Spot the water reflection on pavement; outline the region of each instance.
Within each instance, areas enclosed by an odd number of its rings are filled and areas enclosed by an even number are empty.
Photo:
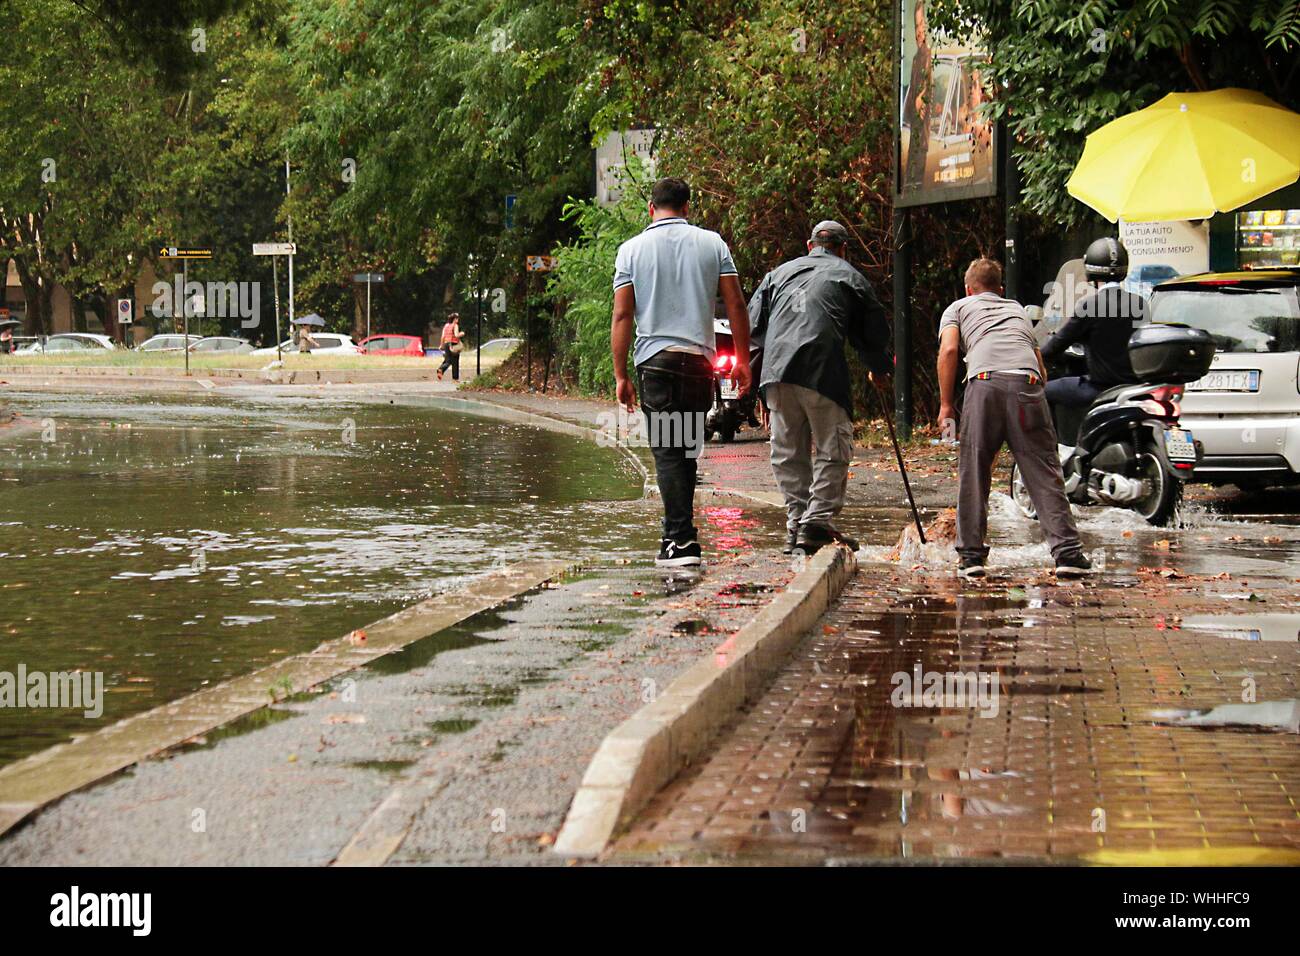
[[[885,536],[864,547],[860,572],[766,692],[724,731],[711,751],[658,796],[619,842],[615,858],[813,862],[864,860],[1002,859],[1126,862],[1300,862],[1300,745],[1292,727],[1300,666],[1300,536],[1293,527],[1262,528],[1199,514],[1182,531],[1130,526],[1127,516],[1089,508],[1080,521],[1087,547],[1105,553],[1107,572],[1082,583],[1057,585],[1015,518],[1005,512],[994,522],[993,577],[986,582],[961,582],[945,567],[887,565]]]

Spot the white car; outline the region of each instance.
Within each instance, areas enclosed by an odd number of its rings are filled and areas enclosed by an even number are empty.
[[[19,353],[28,354],[37,353],[78,352],[116,349],[117,345],[109,336],[96,333],[60,333],[48,337],[44,342],[36,342],[22,348]]]
[[[251,353],[253,349],[249,342],[243,338],[224,336],[214,336],[201,339],[190,346],[190,352],[197,354],[209,354],[219,352],[226,354],[244,354]]]
[[[143,352],[170,351],[183,351],[187,345],[187,337],[182,334],[165,333],[155,335],[138,345],[137,350]],[[201,340],[202,336],[191,334],[188,338],[188,345],[192,346]]]
[[[313,332],[312,337],[318,344],[310,349],[311,354],[360,354],[361,350],[353,341],[350,336],[341,333]],[[286,354],[299,352],[296,337],[283,341],[279,350]],[[254,350],[250,354],[258,356],[274,356],[277,352],[275,345]]]
[[[1300,482],[1300,267],[1183,276],[1157,285],[1151,299],[1151,321],[1179,323],[1210,332],[1218,347],[1208,374],[1185,386],[1180,421],[1204,446],[1204,457],[1195,467],[1193,481],[1253,486]]]

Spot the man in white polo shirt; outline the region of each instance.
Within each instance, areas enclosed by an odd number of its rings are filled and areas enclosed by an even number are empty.
[[[705,415],[713,402],[714,302],[720,292],[731,326],[736,354],[735,379],[742,394],[751,388],[748,315],[737,272],[728,247],[718,234],[688,224],[690,188],[682,179],[666,178],[654,184],[648,206],[651,222],[642,233],[621,245],[616,255],[611,343],[618,402],[635,412],[637,390],[628,374],[628,352],[635,332],[634,361],[656,469],[656,478],[664,508],[663,532],[656,564],[663,566],[699,565],[702,557],[693,515],[698,453],[703,442]]]

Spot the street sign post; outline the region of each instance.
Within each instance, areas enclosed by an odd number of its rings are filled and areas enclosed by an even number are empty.
[[[253,254],[256,256],[278,256],[283,255],[287,256],[296,254],[296,244],[289,242],[282,243],[253,243]]]
[[[514,209],[517,203],[518,198],[517,194],[510,194],[505,196],[505,224],[508,229],[514,229]]]
[[[277,349],[277,359],[282,360],[280,329],[280,311],[278,281],[278,256],[285,256],[291,257],[296,254],[296,244],[292,242],[275,243],[253,243],[253,256],[272,256],[273,268],[273,278],[275,309],[275,337]],[[292,275],[292,258],[290,258],[290,267]]]
[[[121,331],[123,344],[125,347],[127,340],[127,330],[133,324],[134,310],[134,304],[132,300],[128,299],[118,299],[116,302],[116,313],[118,326]]]
[[[191,259],[196,260],[208,260],[212,258],[212,250],[202,248],[189,248],[170,245],[161,247],[159,253],[159,259],[179,259],[182,263],[182,291],[188,286],[188,263]],[[187,377],[190,373],[189,366],[188,320],[190,312],[189,300],[182,294],[181,308],[183,320],[183,331],[185,346],[184,350],[185,358],[185,373]],[[173,304],[173,321],[174,319],[174,302]]]
[[[377,273],[364,273],[352,275],[353,281],[357,283],[366,283],[366,338],[369,338],[371,333],[371,289],[372,283],[381,283],[385,280],[383,274]]]

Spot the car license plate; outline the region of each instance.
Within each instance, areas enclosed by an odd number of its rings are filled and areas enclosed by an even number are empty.
[[[733,379],[722,379],[720,385],[721,398],[724,400],[733,400],[739,398],[739,392]]]
[[[1201,378],[1186,385],[1185,390],[1189,392],[1219,391],[1224,392],[1259,392],[1260,383],[1260,370],[1220,370],[1209,372]]]
[[[1172,460],[1196,461],[1196,451],[1192,433],[1186,430],[1178,428],[1166,429],[1165,436],[1166,450],[1168,457]]]

